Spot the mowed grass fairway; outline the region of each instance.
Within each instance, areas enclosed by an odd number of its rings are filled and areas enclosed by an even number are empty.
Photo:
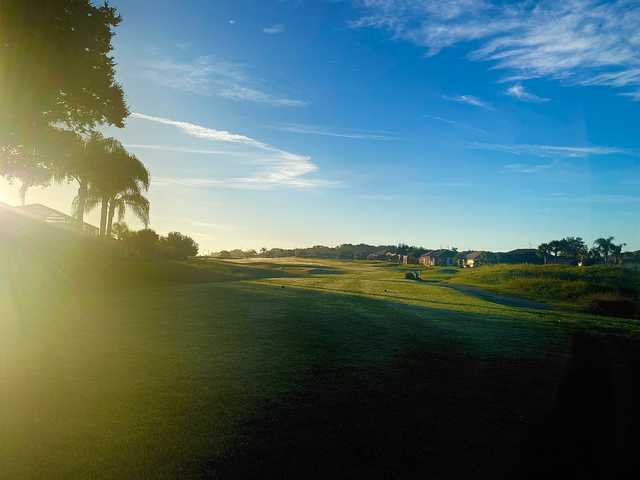
[[[614,445],[621,456],[630,434],[625,428],[605,436],[593,419],[603,415],[615,424],[629,424],[618,412],[633,412],[634,396],[602,397],[609,378],[601,365],[616,364],[613,377],[622,390],[634,373],[623,354],[637,348],[638,322],[559,311],[511,306],[455,290],[439,283],[451,274],[435,270],[421,282],[405,280],[403,268],[382,263],[290,259],[225,262],[200,260],[186,263],[131,261],[119,266],[120,282],[104,282],[91,278],[92,260],[83,267],[86,283],[72,281],[65,264],[48,255],[21,255],[15,250],[3,250],[0,292],[0,478],[294,478],[323,477],[450,478],[487,472],[496,477],[543,471],[549,466],[571,469],[590,454],[595,464]],[[591,442],[585,450],[571,443],[576,435]],[[560,416],[576,394],[575,410]],[[102,277],[106,267],[97,263],[94,270]],[[587,347],[590,361],[582,362]]]

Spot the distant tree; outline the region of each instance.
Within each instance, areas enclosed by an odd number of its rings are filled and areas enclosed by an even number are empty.
[[[543,243],[538,246],[538,247],[537,251],[539,256],[543,259],[544,264],[548,263],[549,256],[551,255],[552,251],[551,246],[547,243]]]
[[[231,257],[231,256],[230,252],[226,250],[223,250],[218,253],[218,258],[225,259],[230,259]]]
[[[585,243],[581,237],[566,237],[560,241],[563,255],[570,258],[580,261],[584,259],[588,253],[588,249]]]
[[[554,257],[559,257],[564,247],[563,242],[558,240],[554,240],[550,242],[549,241],[548,246],[549,248]]]
[[[198,244],[190,237],[179,232],[169,232],[166,237],[162,237],[159,243],[162,254],[170,258],[179,259],[186,259],[197,255],[198,251]]]
[[[610,257],[614,250],[615,245],[613,241],[615,237],[611,236],[606,238],[599,238],[594,241],[594,251],[603,259],[605,264],[608,264]]]
[[[33,147],[29,152],[22,148],[7,146],[0,146],[0,175],[6,178],[11,185],[14,181],[20,182],[19,191],[19,195],[22,206],[26,201],[26,194],[29,188],[37,186],[48,186],[52,177],[51,171],[47,166],[45,162],[45,158],[40,152],[38,148]]]
[[[623,243],[619,244],[614,244],[611,249],[611,257],[616,264],[621,265],[623,262],[623,256],[622,251],[626,243]]]

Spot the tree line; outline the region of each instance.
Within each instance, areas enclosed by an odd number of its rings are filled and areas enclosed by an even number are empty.
[[[192,238],[179,232],[170,232],[165,236],[158,235],[154,230],[147,228],[136,231],[130,231],[126,223],[122,222],[118,222],[113,225],[114,236],[126,254],[146,258],[165,258],[183,260],[196,256],[198,254],[199,246]]]
[[[97,7],[88,0],[42,0],[37,5],[23,0],[2,0],[0,15],[0,174],[11,183],[17,182],[22,204],[29,189],[36,186],[48,186],[52,183],[76,183],[77,194],[72,203],[73,214],[78,222],[84,222],[85,213],[100,207],[100,236],[111,237],[115,220],[121,222],[127,210],[136,215],[146,227],[149,222],[149,202],[145,195],[150,185],[150,173],[143,163],[116,139],[106,138],[96,130],[101,126],[123,127],[129,112],[121,85],[115,80],[115,63],[111,55],[114,30],[121,22],[118,11],[107,3]]]
[[[353,260],[381,260],[396,255],[406,255],[415,261],[422,255],[431,250],[422,247],[412,246],[403,243],[396,245],[344,244],[334,247],[319,245],[307,248],[284,249],[280,248],[253,250],[232,249],[212,253],[211,255],[222,259],[259,257],[268,258],[292,257]],[[618,264],[622,263],[624,243],[614,243],[615,237],[605,237],[596,239],[591,249],[581,237],[570,236],[539,245],[536,259],[536,250],[527,250],[526,261],[530,263],[580,263],[584,264],[597,263]],[[517,250],[513,252],[483,252],[479,258],[484,263],[521,263],[525,257]],[[470,252],[459,252],[460,257]],[[449,249],[458,252],[454,246]],[[640,257],[640,252],[635,252],[636,256]]]
[[[557,263],[567,261],[583,264],[590,263],[621,264],[623,259],[623,248],[627,245],[624,243],[615,244],[613,236],[597,238],[591,247],[580,237],[574,237],[570,236],[559,240],[553,240],[547,243],[543,243],[538,246],[538,253],[545,263]]]

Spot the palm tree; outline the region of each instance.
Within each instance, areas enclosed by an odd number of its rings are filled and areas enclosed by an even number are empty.
[[[599,238],[594,241],[594,248],[604,259],[605,264],[609,264],[609,258],[615,247],[615,245],[613,242],[614,238],[615,237],[611,236],[607,238]]]
[[[149,202],[141,193],[148,190],[150,182],[150,174],[142,162],[134,155],[127,152],[120,142],[112,138],[105,138],[100,140],[95,159],[97,167],[89,185],[88,196],[86,206],[88,211],[101,204],[100,227],[100,236],[107,236],[111,234],[114,214],[118,211],[118,218],[124,217],[125,209],[129,208],[147,225],[149,221]]]
[[[75,217],[80,223],[84,223],[84,215],[86,211],[90,185],[94,182],[99,171],[100,162],[104,160],[105,139],[99,132],[92,132],[87,136],[82,136],[70,131],[60,131],[57,139],[59,156],[52,165],[53,174],[55,182],[73,181],[77,182],[78,186],[77,194],[72,203],[72,209]]]
[[[543,243],[538,246],[538,255],[542,257],[545,265],[548,263],[548,258],[551,253],[551,248],[549,244],[547,243]]]
[[[149,214],[150,204],[147,198],[143,196],[138,187],[126,191],[118,193],[109,201],[109,205],[106,235],[111,237],[114,215],[117,211],[117,216],[118,222],[122,222],[128,207],[133,213],[144,225],[146,229],[149,224]]]

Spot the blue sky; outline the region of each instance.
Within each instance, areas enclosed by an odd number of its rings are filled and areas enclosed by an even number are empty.
[[[487,0],[366,0],[156,1],[152,9],[147,1],[112,1],[124,17],[115,42],[115,56],[132,114],[125,129],[107,129],[150,167],[154,181],[151,189],[152,227],[163,233],[174,229],[192,234],[205,251],[232,248],[286,247],[348,243],[396,243],[500,250],[527,246],[571,234],[590,240],[608,234],[640,250],[639,206],[640,196],[640,1],[494,2]],[[68,210],[73,188],[60,186],[29,193],[29,201],[42,201]],[[13,192],[5,185],[0,196],[14,202]]]

